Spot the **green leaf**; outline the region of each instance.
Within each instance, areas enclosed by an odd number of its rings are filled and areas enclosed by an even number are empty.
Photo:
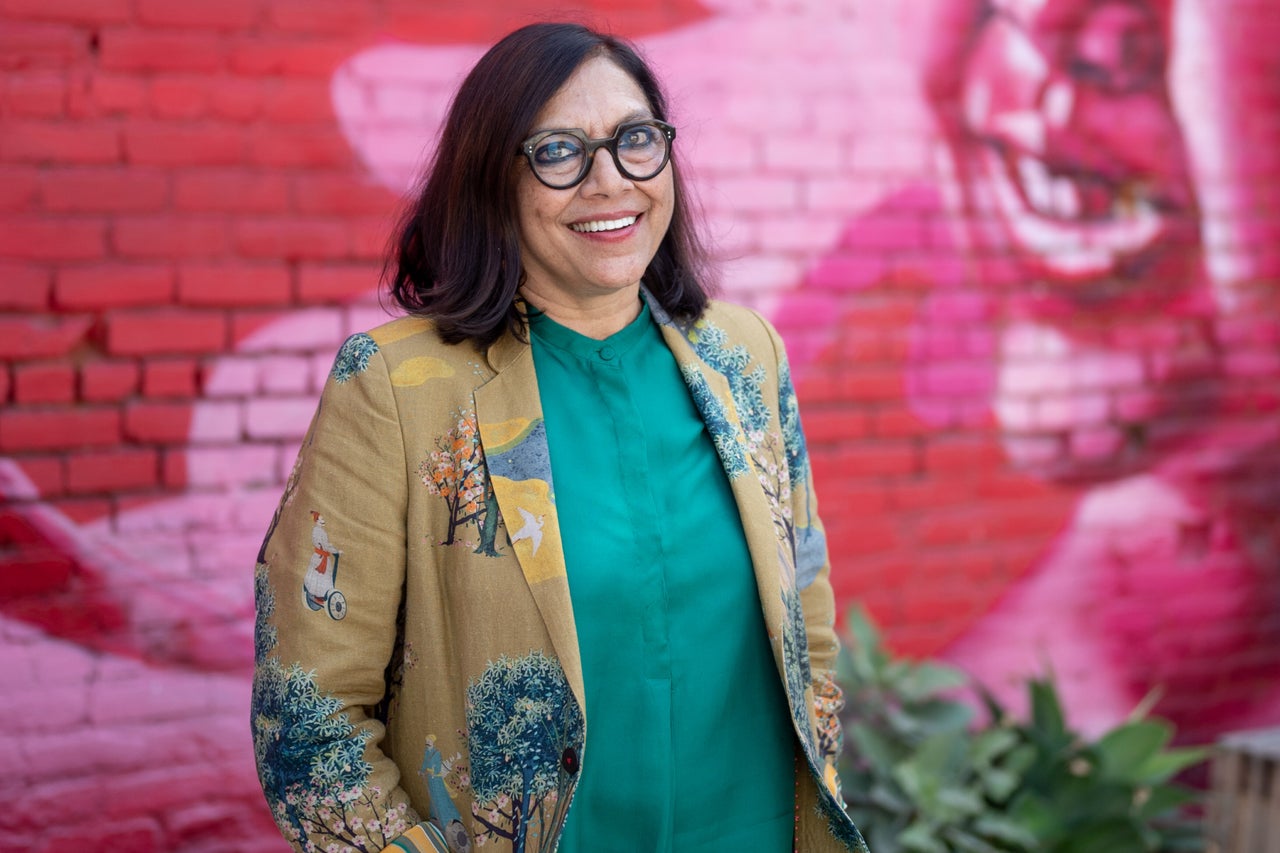
[[[1038,840],[1035,834],[1022,825],[1007,817],[997,814],[993,814],[979,819],[974,823],[973,830],[986,838],[991,839],[1007,846],[1012,846],[1029,850],[1034,850],[1038,848]]]
[[[905,702],[917,702],[934,698],[942,693],[964,687],[967,683],[967,676],[956,668],[939,664],[921,663],[909,668],[898,681],[898,687]]]
[[[1028,684],[1031,702],[1031,725],[1050,743],[1069,741],[1070,737],[1066,729],[1063,714],[1056,690],[1052,683],[1046,680],[1032,679]]]
[[[1207,750],[1196,748],[1170,749],[1151,755],[1135,773],[1136,778],[1143,784],[1158,784],[1166,781],[1184,769],[1206,760],[1209,754]]]
[[[1168,723],[1147,719],[1124,724],[1108,732],[1098,741],[1096,748],[1101,764],[1100,773],[1111,778],[1128,780],[1136,783],[1142,780],[1140,772],[1145,764],[1160,752],[1168,743],[1172,735],[1172,728]]]
[[[946,846],[936,836],[933,829],[926,824],[919,822],[911,824],[898,838],[904,850],[915,851],[915,853],[949,853]]]
[[[1073,830],[1063,842],[1052,848],[1053,853],[1134,853],[1149,853],[1141,834],[1131,822],[1124,819],[1117,818],[1100,822],[1080,830]]]

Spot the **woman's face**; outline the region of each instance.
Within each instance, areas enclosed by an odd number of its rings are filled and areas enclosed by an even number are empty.
[[[526,290],[541,298],[534,301],[542,308],[548,303],[583,308],[620,295],[632,297],[667,231],[673,211],[674,191],[671,164],[650,180],[634,181],[621,175],[607,149],[599,149],[584,181],[569,189],[552,189],[541,184],[522,158],[517,189],[519,239]],[[611,137],[620,123],[654,117],[651,106],[637,83],[610,59],[597,57],[586,60],[541,110],[528,134],[550,129],[580,128],[591,138]]]

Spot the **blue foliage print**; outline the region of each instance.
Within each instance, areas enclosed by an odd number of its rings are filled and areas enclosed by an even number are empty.
[[[727,379],[742,428],[749,433],[757,433],[766,429],[769,424],[771,413],[764,400],[762,389],[766,376],[765,367],[758,365],[750,371],[751,358],[745,345],[728,346],[727,332],[710,322],[702,321],[695,325],[689,336],[695,353],[699,358]]]
[[[408,828],[407,805],[379,808],[380,789],[366,785],[372,767],[363,759],[369,732],[355,730],[338,699],[321,693],[312,674],[295,663],[286,666],[271,654],[277,644],[276,630],[269,622],[276,606],[265,564],[259,564],[255,574],[256,619],[255,624],[255,672],[252,690],[252,729],[256,762],[263,789],[274,818],[284,836],[302,850],[360,851],[384,847]],[[327,841],[323,849],[315,844],[316,837]]]
[[[467,687],[466,719],[471,768],[471,782],[476,802],[472,814],[491,839],[509,839],[514,853],[535,849],[551,850],[564,821],[579,765],[584,736],[582,714],[559,662],[538,650],[519,658],[500,657]]]
[[[367,369],[372,355],[378,352],[378,345],[367,333],[357,333],[346,340],[338,352],[330,372],[331,377],[339,384],[344,383]]]
[[[737,431],[731,421],[727,407],[711,389],[703,375],[696,367],[686,365],[681,367],[682,376],[690,390],[692,398],[699,411],[728,475],[732,479],[744,474],[749,470],[745,449],[739,441]]]

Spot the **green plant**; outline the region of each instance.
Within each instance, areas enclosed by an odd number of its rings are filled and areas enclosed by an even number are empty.
[[[979,690],[987,715],[981,722],[975,708],[960,697],[974,685],[960,670],[939,664],[892,658],[872,623],[856,608],[847,617],[848,628],[837,676],[846,693],[845,742],[840,771],[848,808],[875,853],[1158,853],[1202,849],[1198,823],[1186,813],[1198,796],[1172,781],[1177,772],[1205,758],[1201,750],[1168,748],[1173,728],[1164,721],[1146,718],[1142,712],[1091,742],[1068,729],[1054,685],[1048,678],[1029,681],[1030,714],[1026,722],[1013,721],[995,699]]]

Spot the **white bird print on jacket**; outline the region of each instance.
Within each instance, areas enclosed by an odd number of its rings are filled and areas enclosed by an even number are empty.
[[[523,539],[530,539],[532,543],[532,556],[536,554],[542,538],[543,516],[535,516],[527,510],[521,507],[517,507],[524,520],[524,525],[510,537],[512,544]]]

